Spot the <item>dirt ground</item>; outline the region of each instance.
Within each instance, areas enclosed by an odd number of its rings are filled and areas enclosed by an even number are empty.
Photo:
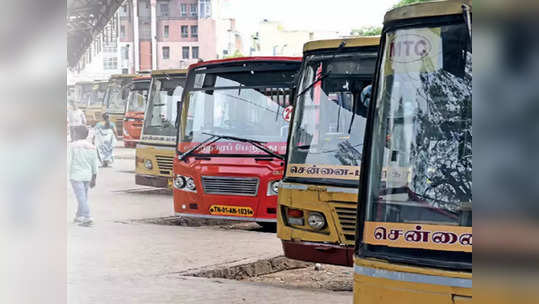
[[[315,270],[315,265],[304,268],[280,271],[275,273],[248,278],[246,279],[247,281],[260,282],[273,285],[281,286],[320,289],[325,289],[335,291],[352,291],[353,281],[353,268],[349,267],[321,264],[321,270]]]

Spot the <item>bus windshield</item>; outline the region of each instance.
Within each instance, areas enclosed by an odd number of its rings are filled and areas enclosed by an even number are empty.
[[[199,73],[194,80],[194,87],[186,95],[180,138],[180,151],[184,152],[198,143],[203,142],[213,135],[227,136],[254,141],[262,142],[272,151],[279,154],[285,154],[289,123],[286,117],[285,108],[290,105],[290,90],[297,67],[293,70],[283,71],[257,72],[245,71],[232,73],[214,74]],[[229,138],[221,138],[217,143],[200,150],[198,154],[259,154],[264,152],[247,142],[239,142]]]
[[[109,84],[106,104],[107,106],[107,112],[112,113],[122,113],[124,112],[129,90],[129,84],[127,81],[114,79],[109,82]]]
[[[149,81],[147,82],[134,82],[130,91],[127,103],[126,112],[145,112],[145,105],[147,98],[149,87]]]
[[[302,69],[295,115],[289,149],[289,161],[287,167],[286,177],[303,178],[315,178],[325,180],[337,180],[341,183],[356,186],[359,175],[359,171],[371,84],[377,57],[376,46],[367,51],[360,51],[319,54],[306,56]]]
[[[459,251],[471,250],[471,233],[461,238],[457,231],[468,231],[461,227],[472,227],[472,53],[468,31],[464,24],[442,25],[444,26],[399,29],[386,33],[385,46],[380,68],[378,90],[373,121],[373,132],[367,197],[366,222],[399,224],[410,223],[413,230],[431,230],[431,236],[423,234],[422,242],[434,242],[431,249],[437,249],[444,244],[454,244]],[[406,241],[414,240],[414,247],[420,239],[403,232],[402,243],[396,247],[407,247]],[[436,236],[436,229],[449,231]],[[381,233],[377,235],[377,240],[387,235]]]
[[[89,100],[90,99],[93,92],[93,84],[76,84],[76,85],[77,105],[78,107],[82,107],[84,108],[88,106]]]
[[[176,136],[177,101],[181,101],[185,80],[184,76],[175,78],[167,77],[169,78],[154,78],[152,82],[151,93],[148,103],[143,130],[143,135],[155,135],[168,136],[172,137]]]
[[[84,100],[84,101],[88,103],[86,104],[91,107],[94,106],[102,106],[104,102],[104,99],[106,91],[106,83],[97,83],[99,84],[94,84],[89,87],[89,90],[85,90],[83,94]]]

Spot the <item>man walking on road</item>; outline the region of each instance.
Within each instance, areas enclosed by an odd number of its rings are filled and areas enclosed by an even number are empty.
[[[74,222],[82,226],[90,226],[94,223],[90,215],[90,211],[88,201],[88,189],[95,187],[97,173],[98,161],[96,148],[87,139],[89,131],[85,126],[74,126],[73,141],[70,143],[69,160],[70,179],[74,193],[78,202],[78,207]]]
[[[86,125],[87,121],[84,112],[80,109],[79,109],[75,102],[76,101],[70,100],[70,109],[68,109],[68,118],[67,116],[68,124],[70,129],[71,141],[74,141],[76,129],[76,127]]]

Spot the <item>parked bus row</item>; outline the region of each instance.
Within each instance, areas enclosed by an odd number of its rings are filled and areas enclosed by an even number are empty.
[[[471,0],[446,0],[405,6],[386,12],[381,36],[317,41],[304,44],[303,57],[247,57],[208,61],[191,65],[187,70],[157,70],[146,76],[126,75],[111,77],[100,104],[101,82],[77,83],[72,92],[87,113],[108,112],[123,125],[124,143],[136,147],[136,184],[173,189],[174,210],[177,216],[252,221],[264,226],[276,226],[286,256],[295,259],[354,267],[354,303],[469,303],[472,297],[472,209],[471,205],[472,139]]]
[[[141,74],[121,74],[117,75],[112,75],[108,81],[88,81],[78,82],[67,87],[67,96],[68,100],[74,102],[76,106],[84,112],[88,125],[93,126],[103,118],[103,114],[107,114],[117,127],[119,136],[123,136],[124,143],[126,147],[135,147],[136,143],[140,137],[149,87],[151,77]]]

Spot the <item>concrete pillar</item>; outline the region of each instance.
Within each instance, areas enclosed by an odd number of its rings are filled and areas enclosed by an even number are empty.
[[[133,15],[132,13],[133,19],[133,49],[134,55],[133,53],[134,63],[134,72],[139,71],[140,69],[140,48],[139,31],[138,4],[138,0],[132,0],[133,6]]]
[[[151,31],[152,53],[152,70],[156,70],[158,69],[157,64],[157,28],[156,7],[156,0],[151,0],[151,18],[150,22],[151,26]]]

